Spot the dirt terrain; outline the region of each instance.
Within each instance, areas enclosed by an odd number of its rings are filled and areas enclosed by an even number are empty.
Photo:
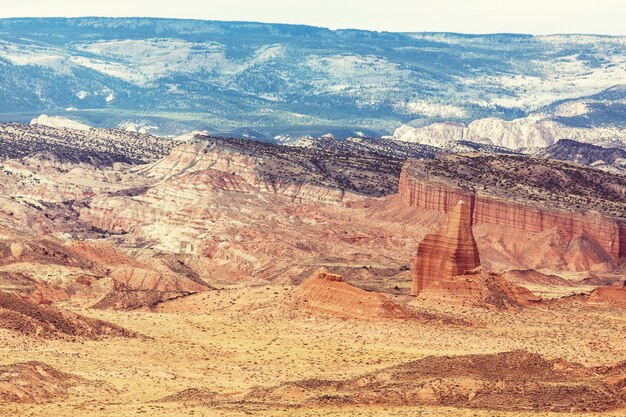
[[[110,322],[149,337],[144,339],[112,337],[100,341],[27,338],[1,329],[0,363],[5,365],[36,360],[63,371],[91,380],[103,380],[114,388],[116,393],[94,395],[89,398],[72,396],[44,404],[0,404],[0,413],[50,416],[77,415],[224,415],[318,415],[416,415],[495,415],[486,411],[448,408],[433,404],[410,408],[396,405],[380,405],[366,411],[363,405],[308,405],[296,408],[282,404],[286,399],[267,404],[239,404],[251,390],[311,378],[322,380],[347,380],[431,356],[477,355],[524,350],[542,355],[547,360],[560,359],[590,367],[613,367],[626,357],[626,321],[624,310],[598,305],[583,309],[574,304],[495,312],[481,308],[449,306],[421,306],[414,309],[453,315],[466,323],[446,323],[435,318],[431,321],[394,319],[348,320],[296,310],[291,307],[297,296],[292,286],[261,286],[251,288],[240,286],[220,289],[162,303],[152,311],[107,311],[88,309],[76,303],[64,305],[78,313]],[[208,390],[217,394],[218,401],[210,395],[203,398],[181,396],[181,401],[160,401],[188,389]],[[536,415],[519,410],[496,415]],[[612,410],[599,415],[620,416],[623,411]],[[581,409],[570,415],[585,415]]]

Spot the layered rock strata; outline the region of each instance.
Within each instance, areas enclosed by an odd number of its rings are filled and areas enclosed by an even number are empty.
[[[373,318],[411,318],[410,312],[401,306],[396,304],[385,295],[379,293],[366,291],[344,282],[342,276],[321,270],[315,273],[301,284],[297,289],[297,293],[299,308],[315,313],[319,313],[335,317],[364,319]]]
[[[412,295],[415,295],[435,282],[444,281],[480,266],[480,259],[477,246],[472,232],[471,213],[467,204],[462,199],[456,205],[449,215],[446,226],[439,232],[427,235],[418,246],[417,254],[413,264],[412,274],[413,278],[412,287]]]
[[[581,238],[590,240],[598,245],[608,260],[620,263],[626,256],[626,222],[620,219],[606,216],[592,210],[578,211],[570,211],[554,208],[550,203],[540,207],[519,201],[514,201],[480,192],[465,189],[447,182],[412,177],[405,166],[401,174],[399,192],[406,204],[428,210],[446,212],[452,211],[458,201],[463,201],[468,207],[473,225],[498,225],[532,233],[538,233],[556,229],[563,236],[563,240],[567,244]]]
[[[130,310],[145,307],[151,307],[162,302],[200,292],[210,290],[208,284],[199,279],[194,279],[178,274],[164,274],[158,271],[129,267],[121,267],[113,270],[110,275],[112,282],[112,289],[92,307],[103,309]]]

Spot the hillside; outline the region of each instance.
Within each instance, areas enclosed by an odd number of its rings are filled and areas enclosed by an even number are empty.
[[[82,130],[63,128],[57,128],[41,125],[11,124],[0,124],[0,158],[17,158],[31,155],[40,152],[48,152],[60,156],[64,159],[77,162],[94,161],[111,165],[114,162],[137,163],[150,161],[165,155],[177,144],[173,141],[149,135],[145,135],[114,129],[98,129]]]
[[[613,86],[626,83],[624,37],[568,35],[542,36],[518,35],[470,35],[443,33],[399,33],[328,29],[296,25],[136,18],[128,19],[87,18],[69,19],[0,19],[0,112],[4,121],[28,121],[42,113],[66,116],[91,126],[142,129],[164,135],[203,128],[214,134],[236,133],[262,137],[333,134],[343,137],[360,132],[369,135],[389,134],[402,123],[418,126],[437,121],[469,122],[483,117],[498,117],[508,120],[569,100],[591,97],[594,103],[586,120],[569,111],[555,115],[565,125],[614,124],[624,119],[623,97],[615,97]]]
[[[619,148],[606,148],[589,144],[582,143],[577,141],[564,139],[546,148],[540,150],[536,155],[552,159],[573,162],[617,173],[626,174],[626,150]]]

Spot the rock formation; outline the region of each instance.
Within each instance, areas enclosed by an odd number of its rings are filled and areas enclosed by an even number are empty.
[[[209,285],[200,279],[187,277],[180,274],[170,273],[163,273],[158,271],[129,267],[120,267],[113,270],[110,275],[112,283],[112,289],[100,300],[93,306],[94,308],[107,309],[129,310],[144,307],[150,307],[167,300],[209,290]]]
[[[412,207],[449,213],[458,201],[464,201],[468,206],[474,226],[488,225],[529,232],[528,238],[537,238],[533,244],[542,245],[542,234],[556,231],[561,241],[559,245],[564,253],[576,246],[583,248],[585,253],[581,255],[579,249],[557,260],[547,259],[542,263],[531,265],[521,262],[526,267],[564,267],[577,270],[584,270],[596,264],[620,263],[626,256],[626,221],[623,217],[626,198],[626,188],[617,176],[583,168],[574,168],[564,171],[551,166],[547,163],[530,160],[499,160],[495,157],[482,159],[469,157],[462,160],[442,156],[438,161],[408,161],[403,168],[400,178],[399,193],[406,204]],[[506,233],[500,243],[516,245],[515,237],[520,233]],[[487,165],[484,170],[492,173],[482,175],[482,165]],[[600,176],[606,184],[602,186],[598,185]],[[579,195],[574,199],[568,199],[573,195]],[[601,192],[592,191],[599,188]],[[503,168],[509,165],[513,168]]]
[[[412,295],[420,297],[420,301],[470,306],[501,310],[513,307],[522,307],[529,306],[540,299],[527,289],[511,283],[500,275],[487,273],[477,269],[480,265],[479,252],[472,232],[471,215],[468,205],[461,199],[449,214],[446,225],[441,231],[426,236],[419,244],[412,270]]]
[[[482,271],[472,271],[472,272],[457,276],[447,280],[435,281],[419,294],[417,301],[421,305],[430,303],[483,308],[493,310],[504,310],[512,308],[529,307],[542,300],[526,288],[513,284],[498,274],[486,273]]]
[[[204,388],[187,388],[187,389],[171,395],[166,396],[157,401],[162,402],[181,402],[192,403],[199,402],[213,406],[217,405],[220,401],[220,395],[214,391]]]
[[[298,307],[311,312],[338,317],[366,319],[371,318],[408,318],[412,316],[409,311],[390,300],[387,296],[380,293],[366,291],[344,282],[342,276],[319,270],[297,287]]]
[[[472,233],[471,214],[468,206],[462,199],[450,213],[446,225],[440,232],[428,235],[419,244],[412,272],[413,279],[412,290],[412,295],[416,295],[435,282],[448,280],[467,271],[480,266],[480,260],[477,246]]]
[[[612,127],[596,127],[592,128],[567,126],[545,116],[536,114],[508,121],[495,117],[476,119],[466,126],[459,123],[441,122],[421,127],[414,127],[407,125],[403,125],[394,130],[393,138],[400,141],[418,143],[442,147],[454,141],[466,140],[481,143],[490,144],[511,149],[518,149],[549,146],[563,139],[573,139],[577,141],[587,143],[606,144],[611,143],[610,138],[623,137],[625,129],[616,129]]]
[[[599,287],[593,290],[589,296],[588,301],[594,303],[601,303],[610,305],[616,307],[626,308],[626,281],[622,285],[608,286]]]

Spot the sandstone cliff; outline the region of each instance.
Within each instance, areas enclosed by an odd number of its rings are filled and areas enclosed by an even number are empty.
[[[502,235],[490,246],[514,247],[519,244],[512,241],[522,236],[517,231],[530,232],[524,236],[527,240],[535,239],[538,247],[542,245],[542,236],[533,234],[555,231],[558,235],[562,259],[552,264],[539,262],[525,267],[566,267],[576,270],[586,269],[593,265],[610,262],[619,263],[626,257],[626,221],[623,217],[626,204],[626,189],[617,176],[612,176],[590,170],[568,169],[561,174],[539,163],[534,166],[532,161],[525,162],[508,159],[496,163],[493,159],[466,158],[449,162],[444,157],[437,161],[407,161],[400,176],[399,194],[407,205],[433,211],[450,212],[458,201],[464,201],[468,208],[474,225],[497,225],[513,231]],[[523,178],[523,173],[504,173],[506,163],[511,165],[508,170],[520,171],[524,170],[530,178]],[[492,179],[480,170],[491,172],[501,180],[488,184]],[[587,253],[581,261],[579,254],[582,250]],[[449,172],[454,163],[458,172]],[[571,256],[562,256],[569,250]]]
[[[413,275],[412,294],[415,295],[435,282],[448,280],[480,265],[480,260],[477,246],[472,233],[471,214],[468,205],[461,199],[450,213],[445,227],[439,232],[426,236],[419,245],[413,267]]]

